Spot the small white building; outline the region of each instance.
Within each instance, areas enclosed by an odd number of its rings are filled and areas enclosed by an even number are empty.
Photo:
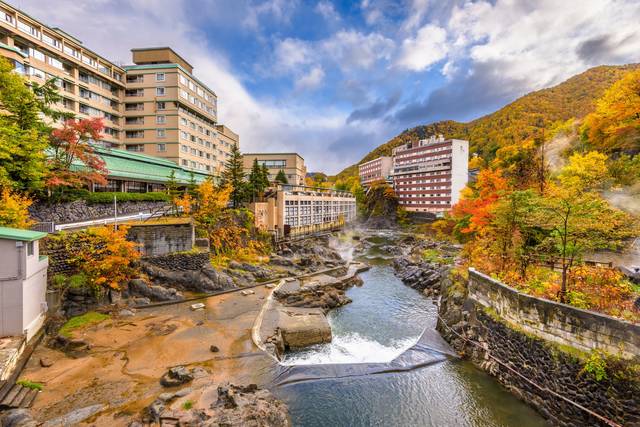
[[[12,228],[0,227],[0,338],[12,336],[22,336],[28,341],[35,335],[43,325],[47,311],[46,296],[48,257],[39,255],[39,239],[45,237],[47,233]]]

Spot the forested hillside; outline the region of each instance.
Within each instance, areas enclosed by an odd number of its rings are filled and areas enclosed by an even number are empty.
[[[640,68],[640,63],[621,66],[601,66],[590,69],[565,81],[556,86],[527,94],[497,111],[467,123],[462,123],[448,120],[408,129],[367,154],[359,163],[384,155],[390,155],[392,149],[404,143],[417,140],[435,134],[442,134],[446,137],[465,139],[470,140],[470,152],[475,153],[488,160],[493,158],[499,148],[518,143],[538,136],[542,129],[547,129],[556,124],[574,118],[582,118],[595,109],[595,101],[628,71]],[[336,178],[344,178],[357,174],[357,166],[353,165],[340,172]]]

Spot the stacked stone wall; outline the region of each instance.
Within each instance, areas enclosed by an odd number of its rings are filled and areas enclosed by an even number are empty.
[[[194,226],[191,222],[179,224],[153,224],[153,223],[130,226],[126,238],[139,244],[139,250],[144,257],[166,255],[176,252],[189,251],[193,248],[195,240],[195,235]]]
[[[96,219],[114,217],[114,208],[113,203],[107,203],[89,204],[84,200],[78,200],[72,202],[51,204],[41,203],[32,205],[29,209],[29,214],[32,219],[39,222],[47,222],[51,221],[57,224],[71,223]],[[135,214],[143,212],[155,211],[167,206],[167,202],[147,201],[128,201],[117,203],[118,216]]]
[[[199,270],[209,263],[209,252],[201,252],[199,253],[177,253],[160,256],[146,257],[143,260],[144,262],[169,271],[192,271]]]

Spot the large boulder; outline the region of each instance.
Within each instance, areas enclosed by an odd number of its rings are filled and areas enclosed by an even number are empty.
[[[184,299],[183,295],[174,288],[154,285],[142,278],[132,279],[129,283],[128,290],[130,296],[139,297],[145,297],[155,301],[163,301],[180,300]]]
[[[186,367],[182,366],[178,366],[169,369],[162,377],[160,381],[161,385],[165,387],[173,387],[181,385],[189,382],[193,380],[194,376]]]

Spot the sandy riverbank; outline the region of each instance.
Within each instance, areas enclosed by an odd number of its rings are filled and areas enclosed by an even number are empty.
[[[100,404],[105,406],[97,415],[89,419],[92,425],[103,426],[126,425],[165,390],[159,383],[160,378],[168,368],[178,365],[203,368],[190,385],[192,392],[174,401],[170,407],[179,408],[187,400],[193,403],[193,408],[208,407],[216,398],[217,385],[226,382],[238,384],[267,383],[274,361],[255,346],[251,339],[251,328],[270,289],[257,287],[254,294],[245,296],[238,292],[211,297],[203,301],[206,305],[205,310],[193,311],[189,309],[192,302],[139,310],[134,316],[109,319],[99,324],[74,333],[74,338],[84,339],[93,346],[84,356],[74,358],[41,345],[36,350],[21,377],[44,384],[44,390],[37,398],[32,409],[36,418],[41,421],[50,420],[78,409]],[[40,367],[40,358],[47,358],[54,362],[50,368]],[[211,344],[221,349],[216,354],[210,351]]]

